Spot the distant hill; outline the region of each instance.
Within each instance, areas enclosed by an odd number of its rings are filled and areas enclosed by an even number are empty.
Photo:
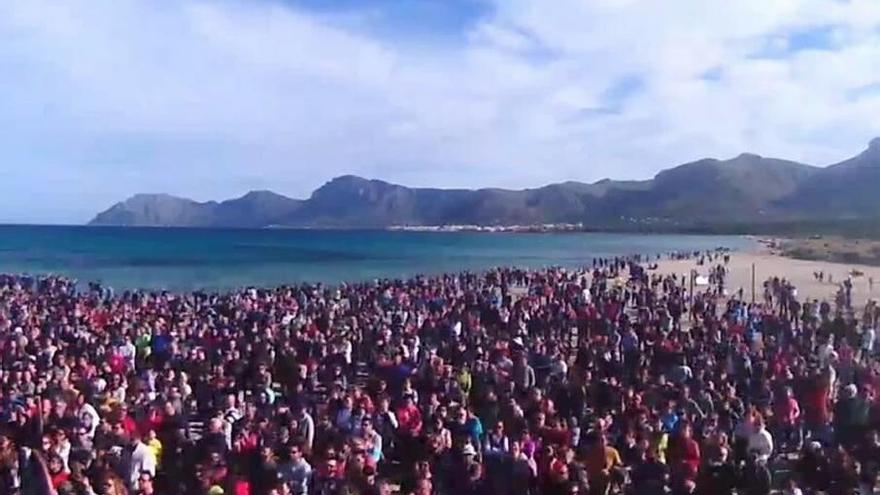
[[[658,173],[646,189],[631,191],[612,189],[603,201],[600,216],[608,220],[677,225],[686,225],[696,223],[726,223],[746,221],[758,222],[775,218],[777,214],[774,202],[793,193],[802,182],[810,178],[821,169],[795,162],[762,157],[751,154],[743,154],[733,159],[724,161],[706,159],[686,164]]]
[[[880,215],[880,137],[871,141],[868,148],[857,156],[820,170],[799,184],[797,188],[788,195],[775,204],[792,217],[845,218],[860,218]]]
[[[164,194],[138,194],[100,213],[90,221],[88,225],[202,227],[237,227],[260,228],[281,223],[293,212],[300,207],[303,202],[268,191],[253,191],[239,198],[229,200],[218,203],[213,201],[200,203],[192,200]]]
[[[874,218],[880,213],[880,140],[874,140],[866,151],[853,158],[825,168],[745,153],[730,160],[704,159],[666,170],[647,181],[615,181],[606,179],[595,183],[565,182],[527,190],[414,188],[349,175],[335,178],[313,192],[307,200],[296,200],[268,191],[255,191],[230,201],[202,203],[162,194],[138,194],[97,215],[89,225],[220,227],[256,227],[279,226],[318,228],[381,228],[393,226],[462,225],[529,225],[559,223],[581,223],[590,228],[666,230],[719,229],[736,225],[776,225],[789,222]]]

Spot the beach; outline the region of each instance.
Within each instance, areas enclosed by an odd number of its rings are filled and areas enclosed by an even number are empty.
[[[763,296],[763,282],[771,277],[777,276],[786,279],[798,288],[799,297],[820,300],[833,301],[839,286],[851,273],[862,272],[862,276],[853,276],[853,305],[860,308],[870,299],[880,299],[880,267],[858,264],[813,260],[794,259],[779,254],[764,244],[760,244],[756,249],[733,252],[727,267],[729,271],[727,278],[728,293],[734,293],[742,287],[745,299],[750,299],[752,282],[752,266],[755,266],[755,297],[759,302]],[[707,276],[710,269],[719,262],[707,262],[702,266],[697,265],[697,258],[681,260],[664,259],[658,262],[657,273],[687,275],[692,268],[701,276]],[[818,272],[824,272],[826,278],[821,282],[813,275]],[[874,286],[872,291],[869,281],[873,277]]]

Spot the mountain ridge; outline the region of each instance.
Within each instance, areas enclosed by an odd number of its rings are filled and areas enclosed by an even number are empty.
[[[604,179],[591,183],[568,181],[520,190],[497,188],[463,189],[412,188],[382,180],[344,174],[326,182],[305,199],[295,199],[267,190],[255,190],[230,200],[201,202],[162,193],[135,195],[96,215],[88,225],[219,227],[386,228],[400,226],[467,225],[493,226],[579,223],[594,229],[646,225],[664,228],[843,217],[848,218],[868,217],[880,210],[880,195],[875,191],[880,183],[880,139],[874,139],[861,154],[824,168],[745,152],[728,160],[706,158],[659,171],[651,180],[631,181]]]

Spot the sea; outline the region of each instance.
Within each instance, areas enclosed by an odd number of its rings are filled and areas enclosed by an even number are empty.
[[[754,241],[740,236],[652,235],[598,233],[539,233],[421,232],[361,230],[219,229],[95,227],[77,226],[0,226],[0,272],[33,275],[56,274],[74,278],[81,284],[99,282],[116,290],[137,289],[188,291],[193,290],[227,290],[251,286],[265,287],[306,282],[339,283],[485,269],[498,266],[537,267],[559,266],[572,267],[591,265],[593,259],[639,253],[643,255],[712,249],[722,247],[735,250],[749,248]]]

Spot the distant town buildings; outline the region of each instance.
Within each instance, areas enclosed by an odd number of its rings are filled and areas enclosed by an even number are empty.
[[[481,232],[494,233],[513,232],[524,233],[532,232],[536,233],[547,232],[575,232],[584,230],[584,225],[580,223],[573,224],[569,223],[557,223],[555,224],[515,225],[451,225],[429,226],[419,226],[401,225],[388,227],[388,230],[399,231],[424,232]]]

